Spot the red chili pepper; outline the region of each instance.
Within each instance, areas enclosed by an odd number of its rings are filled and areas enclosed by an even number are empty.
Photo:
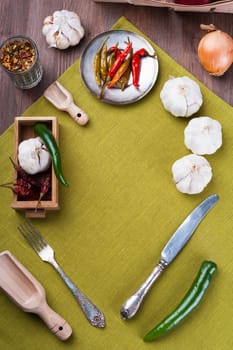
[[[147,52],[145,48],[143,48],[139,49],[139,50],[135,52],[135,54],[141,56],[142,57],[146,56],[150,56],[148,52]]]
[[[122,50],[119,49],[118,46],[113,46],[111,47],[110,47],[108,51],[110,54],[114,52],[115,52],[115,58],[119,57],[121,55],[122,51]]]
[[[112,87],[119,82],[120,79],[124,74],[127,70],[130,65],[131,61],[132,53],[132,49],[131,51],[128,58],[125,60],[124,61],[119,68],[112,78],[109,84],[108,83],[108,88],[110,88]]]
[[[110,69],[108,73],[108,76],[112,78],[115,74],[123,62],[130,52],[132,48],[132,42],[130,42],[127,46],[117,57],[114,63]]]
[[[51,185],[51,177],[49,173],[44,179],[41,187],[41,194],[43,194],[47,193]]]
[[[151,55],[147,52],[145,48],[141,48],[133,54],[132,61],[132,71],[133,81],[133,85],[138,88],[139,86],[139,79],[141,64],[141,58],[144,57],[148,56],[151,57],[155,57],[155,55]]]
[[[109,53],[114,52],[118,47],[118,45],[113,45],[115,46],[111,46],[108,50]]]
[[[11,190],[16,194],[20,196],[25,198],[32,194],[31,185],[26,182],[26,181],[22,179],[18,179],[17,178],[16,183],[11,183],[1,184],[0,187],[7,188]]]
[[[51,178],[49,173],[44,179],[42,184],[41,187],[40,193],[37,205],[36,206],[36,211],[42,199],[49,190],[49,189],[51,185]]]
[[[17,179],[15,184],[13,186],[13,192],[23,197],[27,197],[32,193],[31,184],[21,178],[19,179]]]
[[[21,166],[17,164],[10,158],[15,170],[17,171],[17,177],[14,183],[10,183],[0,184],[0,187],[7,188],[11,190],[18,196],[19,200],[23,200],[38,201],[36,208],[36,210],[42,198],[45,200],[49,200],[51,195],[51,175],[50,170],[44,174],[40,174],[37,176],[33,175],[31,176],[26,173]]]
[[[37,181],[29,175],[25,171],[21,166],[16,164],[12,159],[13,158],[9,157],[11,162],[12,163],[14,168],[17,172],[17,176],[18,180],[20,178],[24,180],[32,185],[36,187],[40,187],[40,183],[41,182]]]

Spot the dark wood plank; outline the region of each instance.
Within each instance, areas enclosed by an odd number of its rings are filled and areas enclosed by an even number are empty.
[[[65,0],[39,0],[19,0],[13,4],[8,0],[1,0],[0,5],[1,22],[0,29],[0,41],[11,35],[22,34],[30,37],[37,43],[44,72],[43,80],[38,86],[28,91],[17,90],[6,74],[1,69],[0,74],[1,93],[0,98],[0,134],[13,122],[15,116],[20,114],[38,98],[42,95],[43,91],[65,71],[75,60],[79,58],[85,46],[96,34],[108,30],[122,14],[148,36],[158,45],[213,91],[231,105],[233,105],[232,83],[233,79],[233,67],[223,76],[219,78],[209,76],[199,64],[197,56],[197,46],[200,39],[203,34],[199,28],[200,23],[212,23],[233,36],[232,14],[202,13],[182,13],[160,8],[136,6],[128,4],[96,3],[91,0],[81,0],[77,1]],[[41,32],[43,20],[47,15],[51,15],[54,11],[63,8],[74,11],[78,13],[85,28],[85,37],[78,46],[62,51],[49,48]]]

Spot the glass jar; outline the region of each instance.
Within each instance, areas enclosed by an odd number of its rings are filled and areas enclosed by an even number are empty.
[[[10,37],[1,43],[0,48],[0,64],[1,68],[5,71],[12,80],[17,88],[22,89],[30,89],[36,86],[40,82],[42,78],[43,72],[41,65],[39,61],[39,55],[37,47],[33,40],[27,37],[18,35]]]

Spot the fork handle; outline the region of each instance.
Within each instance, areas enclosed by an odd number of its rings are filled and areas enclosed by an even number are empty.
[[[65,283],[72,293],[79,304],[89,322],[94,326],[98,328],[104,328],[105,326],[105,318],[103,313],[85,296],[80,290],[71,280],[57,263],[56,261],[53,261],[52,264]]]

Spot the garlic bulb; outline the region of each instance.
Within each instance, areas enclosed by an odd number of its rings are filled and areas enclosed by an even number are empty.
[[[199,85],[194,81],[186,76],[181,77],[176,78],[172,77],[167,81],[165,83],[160,93],[160,97],[163,105],[166,110],[170,112],[173,116],[178,117],[189,117],[195,113],[199,110],[203,102],[202,94]]]
[[[23,141],[19,144],[18,149],[18,159],[19,165],[23,168],[25,172],[32,175],[44,171],[48,169],[51,163],[51,158],[49,152],[46,150],[42,140],[38,137],[35,138],[31,138]]]
[[[202,156],[191,154],[183,157],[174,162],[172,166],[173,181],[174,181],[178,190],[183,193],[190,194],[196,194],[202,192],[207,185],[210,181],[212,177],[212,170],[210,165],[208,161]]]
[[[200,155],[208,154],[212,154],[216,152],[220,148],[222,144],[222,129],[221,125],[218,121],[206,116],[201,117],[195,118],[190,121],[184,131],[184,142],[187,148],[191,150],[194,153]]]
[[[78,44],[84,35],[84,29],[81,24],[79,16],[74,12],[66,10],[59,11],[55,11],[52,16],[49,16],[44,19],[42,31],[43,34],[46,38],[46,40],[50,47],[54,47],[60,49],[65,49],[70,46],[74,46]]]

